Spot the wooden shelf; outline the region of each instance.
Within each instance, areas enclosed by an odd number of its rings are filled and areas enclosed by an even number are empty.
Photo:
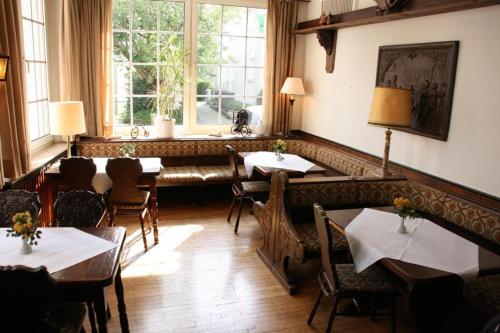
[[[377,8],[376,6],[350,12],[334,15],[334,24],[324,25],[319,24],[319,19],[299,23],[298,28],[293,31],[296,34],[304,34],[315,33],[321,30],[336,30],[344,28],[366,25],[398,20],[444,13],[496,5],[500,4],[500,0],[413,0],[404,10],[398,13],[388,14],[381,16],[377,15]]]

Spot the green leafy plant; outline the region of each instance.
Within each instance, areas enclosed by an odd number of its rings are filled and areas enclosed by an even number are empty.
[[[402,197],[396,197],[393,202],[395,211],[401,218],[406,219],[406,218],[413,219],[419,216],[418,215],[416,211],[412,205],[410,200]]]
[[[135,155],[136,145],[131,143],[125,143],[119,147],[119,151],[122,156],[131,155],[131,156]]]
[[[286,152],[287,146],[286,142],[284,140],[280,139],[278,139],[272,146],[272,150],[276,153],[280,153],[282,154]]]
[[[38,243],[37,239],[40,239],[42,231],[37,230],[37,221],[32,218],[29,211],[16,213],[12,218],[12,228],[7,230],[7,237],[20,237],[31,245],[37,245]]]

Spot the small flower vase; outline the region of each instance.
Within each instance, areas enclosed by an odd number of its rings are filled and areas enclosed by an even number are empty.
[[[26,239],[20,239],[22,240],[22,244],[20,249],[19,252],[20,254],[25,255],[32,253],[32,246],[30,245]]]
[[[406,217],[401,217],[401,222],[399,226],[398,227],[397,232],[401,234],[405,234],[409,233],[407,231],[406,225],[405,227],[404,223],[406,219]]]
[[[281,151],[275,151],[275,155],[276,155],[278,161],[282,161],[284,159],[283,154],[283,152]]]

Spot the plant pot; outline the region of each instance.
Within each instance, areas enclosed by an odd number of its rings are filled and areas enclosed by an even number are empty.
[[[156,136],[160,138],[174,138],[175,134],[175,124],[176,120],[174,119],[168,119],[163,116],[160,115],[155,117],[154,122],[156,132]]]
[[[20,254],[25,255],[32,253],[32,246],[30,244],[29,245],[27,240],[21,238],[22,243],[19,252]]]
[[[279,151],[275,151],[275,155],[276,155],[278,161],[282,161],[284,159],[283,152]]]
[[[399,226],[398,227],[397,232],[401,234],[406,234],[408,233],[407,230],[406,226],[404,225],[406,218],[402,217],[401,218],[401,222]]]

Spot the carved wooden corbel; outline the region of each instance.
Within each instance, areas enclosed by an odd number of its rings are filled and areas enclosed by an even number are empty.
[[[337,31],[335,30],[317,30],[317,37],[320,44],[326,51],[326,65],[325,69],[327,73],[332,73],[334,69],[335,55],[336,51]]]

